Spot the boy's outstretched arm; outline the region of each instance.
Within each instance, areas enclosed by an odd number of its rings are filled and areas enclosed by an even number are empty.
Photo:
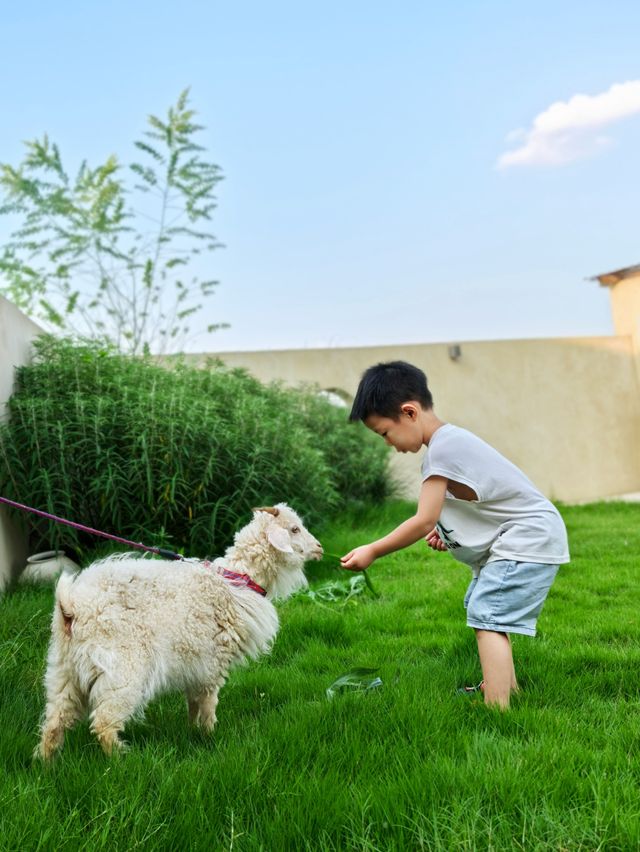
[[[354,549],[341,558],[342,567],[351,570],[365,570],[375,559],[411,545],[429,534],[434,528],[440,516],[445,497],[448,481],[445,477],[432,476],[422,484],[417,510],[415,515],[401,524],[386,536],[371,543]]]

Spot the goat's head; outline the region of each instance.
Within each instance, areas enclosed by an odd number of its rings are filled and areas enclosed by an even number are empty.
[[[265,513],[269,516],[265,530],[267,538],[272,547],[284,554],[290,554],[304,562],[314,559],[320,559],[323,554],[323,548],[319,541],[313,537],[305,527],[299,516],[286,503],[281,503],[274,506],[254,508],[254,514]]]
[[[233,556],[236,560],[244,560],[245,569],[267,590],[268,597],[287,597],[298,589],[307,586],[303,570],[305,561],[321,559],[323,552],[320,542],[311,535],[296,512],[283,502],[273,506],[255,508],[252,522],[236,535]]]

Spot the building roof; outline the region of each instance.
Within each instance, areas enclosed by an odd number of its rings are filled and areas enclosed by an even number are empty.
[[[624,279],[640,275],[640,264],[597,275],[590,278],[589,280],[598,280],[602,286],[612,286]]]

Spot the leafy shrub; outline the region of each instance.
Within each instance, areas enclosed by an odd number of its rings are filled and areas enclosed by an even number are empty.
[[[381,441],[360,424],[345,424],[348,416],[347,410],[330,404],[311,387],[297,392],[304,424],[313,435],[316,443],[330,467],[334,484],[342,498],[350,502],[380,502],[390,495],[389,477],[386,463],[387,455]]]
[[[222,552],[237,527],[247,521],[251,507],[286,500],[313,524],[341,510],[348,502],[382,500],[389,491],[385,448],[370,435],[347,423],[345,414],[310,391],[289,391],[277,385],[264,386],[245,372],[213,361],[206,370],[187,367],[183,363],[162,367],[145,358],[129,358],[94,343],[78,344],[44,335],[36,342],[34,362],[17,370],[15,393],[9,403],[9,421],[0,427],[0,493],[10,498],[78,522],[134,540],[173,547],[200,556]],[[66,547],[81,553],[100,541],[30,514],[21,518],[28,524],[33,548]]]

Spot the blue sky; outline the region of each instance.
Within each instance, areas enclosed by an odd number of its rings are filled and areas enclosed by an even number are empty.
[[[229,321],[231,329],[193,338],[188,349],[210,351],[611,334],[608,292],[586,277],[640,262],[638,188],[640,173],[640,60],[637,47],[640,9],[638,2],[459,2],[455,4],[420,2],[214,2],[36,2],[25,0],[3,10],[2,90],[0,161],[16,164],[22,157],[21,141],[48,132],[72,167],[85,157],[94,165],[114,151],[126,163],[150,113],[163,114],[185,86],[206,130],[200,139],[224,172],[213,230],[226,247],[210,255],[207,274],[221,282],[200,323]]]

